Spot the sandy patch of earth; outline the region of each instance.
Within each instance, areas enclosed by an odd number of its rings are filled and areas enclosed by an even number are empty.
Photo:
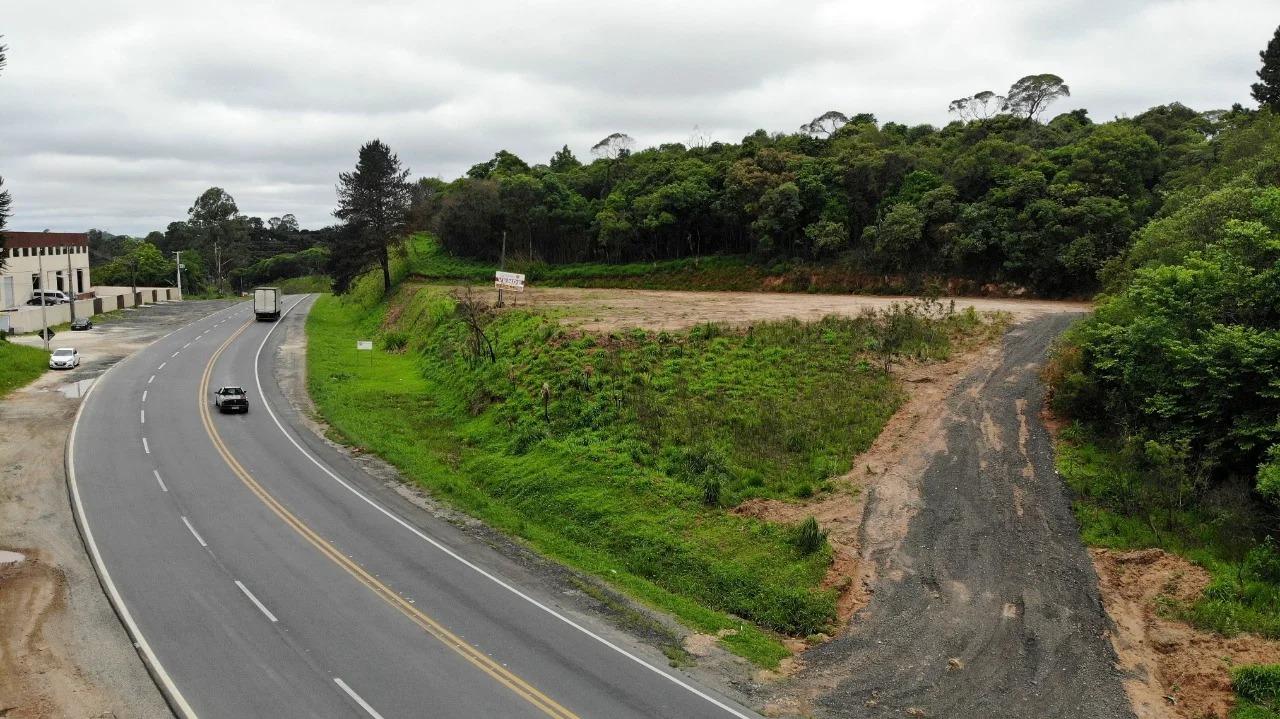
[[[792,318],[810,322],[831,315],[855,316],[867,310],[874,310],[912,301],[910,297],[732,292],[697,292],[608,289],[555,288],[531,288],[522,293],[506,293],[509,307],[565,310],[567,323],[588,331],[609,331],[627,327],[640,327],[659,330],[678,330],[709,322],[737,325],[751,322]],[[941,298],[942,305],[949,306],[953,300],[958,311],[970,306],[980,312],[1008,312],[1016,322],[1047,314],[1088,311],[1092,307],[1088,303],[1039,300],[980,298]],[[496,300],[496,289],[486,288],[478,291],[489,302]]]
[[[1230,639],[1160,615],[1159,606],[1162,602],[1191,603],[1199,599],[1210,580],[1206,571],[1182,558],[1157,549],[1126,551],[1091,549],[1091,554],[1098,576],[1105,607],[1115,626],[1111,638],[1119,659],[1119,665],[1128,677],[1124,684],[1138,719],[1203,719],[1228,717],[1235,703],[1228,670],[1232,665],[1280,663],[1280,642],[1243,634]]]

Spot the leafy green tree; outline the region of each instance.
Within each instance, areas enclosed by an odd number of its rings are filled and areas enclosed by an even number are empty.
[[[820,220],[805,227],[804,232],[806,238],[813,249],[814,254],[819,256],[837,253],[847,247],[849,238],[845,226],[841,223],[829,220]]]
[[[1025,76],[1014,83],[1007,93],[1004,105],[1011,112],[1028,120],[1033,120],[1050,104],[1058,98],[1070,96],[1070,89],[1059,76],[1047,73],[1043,74]]]
[[[875,226],[868,227],[864,234],[864,241],[873,248],[877,261],[886,269],[894,270],[917,269],[924,247],[925,217],[914,204],[903,202],[893,206],[884,218],[882,222]]]
[[[785,252],[798,238],[802,228],[800,220],[803,209],[799,189],[795,183],[789,181],[768,190],[762,195],[759,204],[759,214],[752,226],[753,231],[757,234],[760,250],[766,253],[781,251]]]
[[[1278,27],[1265,49],[1259,53],[1263,66],[1256,72],[1260,82],[1252,85],[1252,95],[1261,107],[1269,108],[1274,111],[1280,112],[1280,27]]]
[[[407,229],[411,192],[407,179],[409,172],[385,143],[376,139],[361,146],[355,171],[340,173],[338,188],[338,207],[333,214],[347,226],[338,245],[331,248],[336,289],[339,282],[338,271],[344,274],[342,287],[348,287],[353,269],[364,267],[375,262],[381,267],[385,292],[391,290],[390,248],[402,242]],[[347,256],[338,257],[340,252]]]
[[[568,146],[564,145],[562,148],[554,153],[549,162],[549,167],[553,172],[560,173],[565,173],[580,167],[582,163],[576,158]]]
[[[189,218],[187,224],[197,247],[214,259],[214,269],[217,285],[221,290],[226,288],[225,279],[229,271],[248,263],[248,229],[232,196],[220,187],[211,187],[201,194],[188,211]]]
[[[171,286],[175,280],[174,263],[166,258],[156,246],[147,241],[131,238],[123,238],[121,245],[122,253],[110,262],[95,269],[95,279],[99,284],[111,286]]]

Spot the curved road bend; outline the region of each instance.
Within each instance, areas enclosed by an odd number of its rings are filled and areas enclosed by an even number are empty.
[[[242,303],[178,330],[116,366],[98,382],[82,409],[68,449],[74,495],[91,547],[135,630],[179,713],[202,717],[709,717],[754,717],[747,709],[666,667],[662,654],[631,642],[593,618],[562,608],[554,597],[496,552],[467,541],[448,524],[378,496],[377,483],[305,430],[276,385],[272,367],[283,332],[276,323],[253,323],[249,307]],[[208,407],[208,387],[239,383],[250,391],[251,413],[221,416]],[[301,323],[311,301],[287,297],[285,323]]]

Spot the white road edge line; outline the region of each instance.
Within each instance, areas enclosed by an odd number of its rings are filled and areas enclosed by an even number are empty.
[[[202,547],[207,548],[207,544],[194,528],[186,516],[181,516],[182,521],[201,546]]]
[[[334,677],[334,682],[374,719],[385,719],[375,710],[340,678]]]
[[[158,471],[159,470],[153,470],[153,474],[163,492],[168,492],[167,486],[165,484]]]
[[[150,454],[150,451],[147,439],[148,438],[144,437],[142,439],[145,454]]]
[[[245,585],[238,580],[235,580],[235,583],[240,589],[272,623],[278,622],[277,618],[249,591]]]
[[[67,477],[80,532],[99,578],[115,609],[137,649],[142,655],[151,675],[166,695],[168,702],[175,711],[187,719],[198,719],[197,715],[166,670],[141,631],[124,601],[103,560],[93,535],[79,490],[75,466],[75,443],[78,426],[85,407],[96,388],[101,385],[100,381],[93,384],[78,408],[68,437],[66,451]],[[111,367],[108,372],[129,360],[127,358]]]
[[[382,514],[432,546],[532,605],[628,659],[740,719],[752,719],[749,715],[741,712],[727,704],[606,639],[535,599],[504,580],[466,559],[444,544],[427,535],[357,489],[332,471],[302,446],[285,428],[271,407],[263,390],[259,368],[261,352],[274,330],[281,324],[277,320],[264,336],[255,353],[254,362],[254,374],[259,400],[275,424],[289,442],[313,464],[336,482]],[[304,295],[281,314],[280,320],[311,295]]]

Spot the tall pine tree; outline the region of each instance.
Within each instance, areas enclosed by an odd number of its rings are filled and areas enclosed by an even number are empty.
[[[345,223],[342,231],[335,234],[331,249],[330,268],[337,291],[342,292],[358,274],[376,261],[381,266],[385,291],[392,289],[389,262],[390,248],[402,242],[407,229],[412,193],[407,179],[409,172],[385,143],[376,139],[361,147],[355,171],[340,173],[338,191],[338,207],[333,214]]]
[[[1273,37],[1268,44],[1266,49],[1260,53],[1262,68],[1256,73],[1261,81],[1252,85],[1252,95],[1261,107],[1269,108],[1280,113],[1280,27],[1278,27]]]

